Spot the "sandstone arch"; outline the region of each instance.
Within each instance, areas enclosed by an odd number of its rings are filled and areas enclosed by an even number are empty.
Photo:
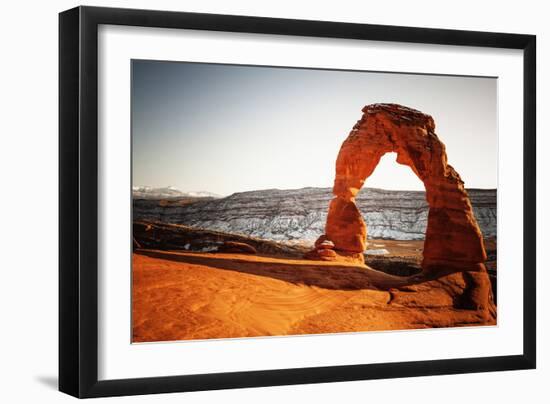
[[[441,283],[434,288],[444,288],[452,298],[456,307],[476,309],[484,319],[494,319],[496,315],[490,282],[484,263],[487,258],[481,232],[474,216],[470,200],[459,175],[448,163],[444,144],[437,137],[433,118],[419,111],[396,104],[374,104],[363,107],[363,116],[355,125],[340,149],[337,159],[333,191],[334,197],[330,203],[325,232],[315,243],[315,249],[306,255],[307,258],[335,261],[342,260],[364,264],[363,252],[367,245],[367,227],[355,203],[355,197],[384,154],[390,152],[396,152],[398,163],[409,166],[424,184],[429,210],[422,263],[423,275],[414,281],[430,283],[430,279],[437,279]]]
[[[470,201],[459,174],[448,163],[444,145],[435,134],[435,125],[432,117],[416,110],[395,104],[374,104],[363,107],[363,115],[342,145],[337,158],[333,193],[335,197],[330,203],[325,232],[317,244],[328,238],[334,245],[334,253],[330,258],[364,262],[363,253],[367,245],[367,227],[355,203],[355,197],[384,154],[390,152],[396,152],[398,163],[409,166],[424,184],[429,211],[422,266],[424,270],[453,269],[464,271],[485,271],[484,262],[487,258],[481,232],[475,219]]]

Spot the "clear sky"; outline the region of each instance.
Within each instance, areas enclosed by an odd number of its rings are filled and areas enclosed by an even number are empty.
[[[160,187],[172,186],[184,191],[207,191],[225,195],[242,191],[275,188],[332,187],[336,158],[341,144],[362,114],[363,105],[382,102],[397,103],[420,110],[435,117],[437,135],[446,145],[449,162],[459,173],[468,188],[495,188],[497,183],[497,80],[493,78],[480,78],[339,71],[136,60],[132,62],[132,115],[133,185]],[[393,153],[385,155],[374,173],[366,182],[366,186],[402,190],[424,190],[423,185],[408,167],[397,164]]]

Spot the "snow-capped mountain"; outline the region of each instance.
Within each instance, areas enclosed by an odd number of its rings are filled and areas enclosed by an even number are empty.
[[[220,198],[221,196],[216,194],[204,191],[198,191],[184,192],[174,187],[170,186],[166,187],[156,188],[148,186],[132,186],[133,199],[155,199],[178,198],[188,197],[197,198]]]

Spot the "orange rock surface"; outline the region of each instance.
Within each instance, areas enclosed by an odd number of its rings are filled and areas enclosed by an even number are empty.
[[[495,325],[495,311],[473,310],[469,306],[472,294],[485,292],[472,288],[471,276],[464,272],[447,272],[434,277],[433,273],[406,277],[389,275],[358,264],[339,262],[325,262],[242,254],[208,253],[196,253],[181,251],[140,250],[133,254],[132,299],[132,342],[144,342],[199,339],[308,334],[385,330]]]
[[[337,260],[364,262],[363,254],[367,243],[367,227],[355,203],[355,197],[373,172],[384,153],[393,152],[397,154],[397,163],[409,166],[424,184],[429,210],[422,265],[424,271],[439,271],[451,268],[459,271],[480,272],[484,275],[471,275],[471,280],[480,292],[473,295],[472,306],[487,307],[490,296],[490,283],[483,263],[487,258],[481,232],[474,216],[470,200],[459,175],[448,162],[444,145],[435,133],[435,124],[432,117],[416,110],[395,104],[374,104],[363,107],[363,117],[356,123],[347,139],[343,142],[336,161],[336,173],[333,190],[335,197],[330,204],[324,238],[334,243]]]

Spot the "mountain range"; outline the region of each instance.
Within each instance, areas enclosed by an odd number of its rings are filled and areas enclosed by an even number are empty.
[[[288,190],[271,189],[236,193],[226,197],[220,197],[210,193],[183,193],[170,187],[145,190],[141,187],[135,187],[133,194],[133,210],[134,220],[146,220],[177,224],[270,240],[309,244],[323,234],[329,203],[333,196],[331,188],[307,188]],[[397,191],[372,188],[363,188],[357,196],[356,202],[367,224],[369,238],[403,240],[423,240],[427,223],[428,208],[424,191]],[[467,189],[475,215],[485,238],[496,237],[496,189]]]
[[[132,189],[133,198],[142,199],[153,199],[176,198],[190,197],[195,198],[219,198],[222,196],[217,194],[204,191],[198,191],[184,192],[179,190],[174,187],[170,186],[166,187],[156,188],[148,186],[133,186]]]

